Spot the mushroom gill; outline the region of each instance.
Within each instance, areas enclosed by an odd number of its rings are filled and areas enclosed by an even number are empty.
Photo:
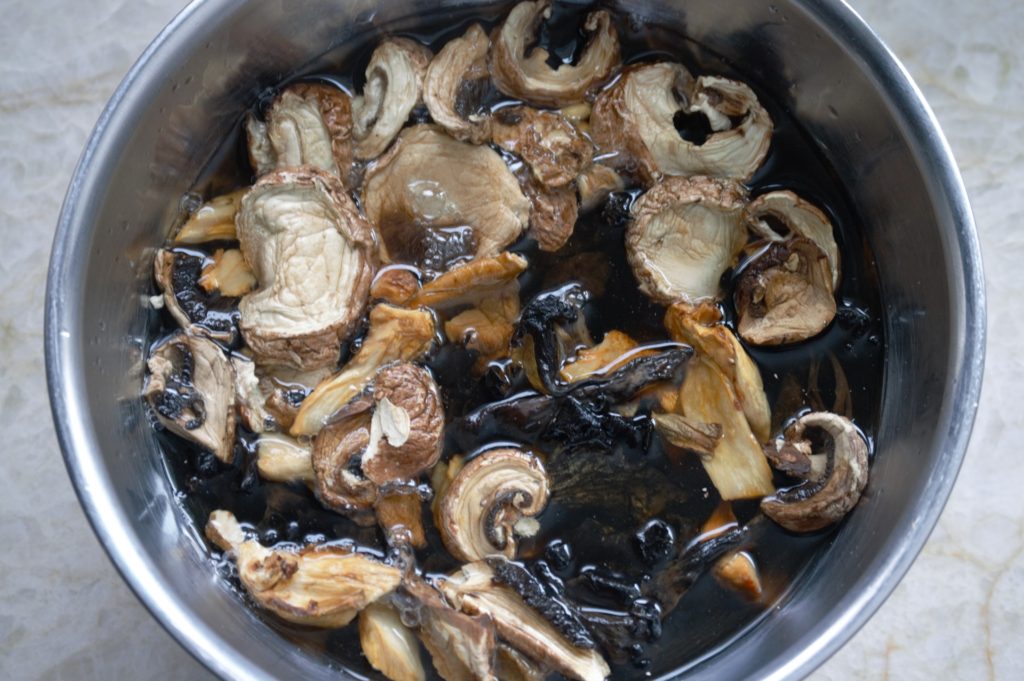
[[[489,74],[487,64],[487,56],[490,44],[487,34],[479,24],[473,24],[464,35],[447,42],[431,62],[426,72],[423,87],[423,98],[433,120],[457,140],[480,144],[490,139],[490,114],[476,111],[479,96],[489,85]]]

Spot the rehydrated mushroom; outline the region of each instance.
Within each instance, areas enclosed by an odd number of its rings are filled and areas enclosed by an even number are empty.
[[[756,564],[750,554],[745,551],[736,551],[720,558],[713,569],[714,576],[723,584],[731,588],[749,600],[754,601],[760,600],[763,590]]]
[[[308,370],[337,362],[341,343],[353,332],[363,314],[375,266],[374,234],[336,178],[311,168],[277,170],[261,178],[244,198],[237,222],[241,251],[259,280],[259,289],[243,297],[239,305],[242,335],[261,364],[278,364]]]
[[[380,602],[376,602],[366,607],[359,615],[359,628],[360,642],[363,653],[369,663],[391,681],[425,681],[426,675],[420,657],[419,648],[416,637],[412,630],[404,625],[398,612],[393,606]]]
[[[361,412],[326,426],[319,431],[314,441],[312,460],[315,484],[314,489],[319,500],[324,506],[348,516],[360,525],[367,526],[374,524],[372,509],[377,497],[377,486],[365,477],[361,468],[361,459],[366,449],[372,444],[371,415],[366,412]]]
[[[390,265],[379,271],[371,286],[370,293],[371,301],[384,302],[399,306],[403,305],[416,295],[421,285],[416,272],[407,266],[399,265]]]
[[[755,345],[776,345],[802,341],[815,336],[830,324],[836,313],[836,305],[827,257],[812,240],[799,237],[782,242],[771,242],[743,269],[736,286],[734,297],[739,320],[737,330],[744,340]]]
[[[411,306],[423,306],[443,310],[463,305],[475,303],[506,290],[527,267],[528,263],[521,255],[509,252],[503,252],[493,257],[480,257],[453,268],[423,286],[407,303]]]
[[[571,383],[595,376],[605,375],[617,369],[636,356],[634,350],[639,346],[629,335],[617,330],[612,330],[607,332],[601,342],[591,347],[579,350],[574,357],[563,363],[559,371],[560,378],[567,383]]]
[[[179,331],[153,347],[147,362],[148,375],[142,395],[152,407],[160,423],[174,434],[187,439],[212,452],[220,461],[228,463],[232,460],[236,424],[233,367],[221,347],[209,339]]]
[[[424,260],[433,241],[441,240],[442,261],[432,269],[443,270],[459,257],[493,257],[518,238],[529,222],[530,205],[517,180],[497,152],[487,147],[458,142],[433,125],[416,125],[402,131],[391,150],[368,170],[362,192],[362,202],[366,215],[382,235],[381,256],[385,262],[413,262]],[[469,231],[452,254],[450,241],[462,232],[448,234],[443,230]]]
[[[492,141],[500,147],[521,157],[530,168],[533,178],[546,187],[554,188],[568,186],[591,161],[593,154],[593,146],[563,115],[553,111],[543,111],[525,106],[516,106],[500,109],[494,114],[492,125]]]
[[[497,677],[503,681],[544,681],[548,675],[538,664],[509,645],[501,643],[497,647],[496,669]]]
[[[774,447],[778,450],[787,445],[793,446],[791,452],[810,449],[809,461],[802,474],[804,482],[792,488],[778,491],[771,497],[761,501],[761,509],[767,516],[789,531],[801,533],[819,530],[838,522],[856,505],[868,480],[868,449],[866,441],[854,424],[847,418],[827,412],[811,412],[797,419],[786,431],[784,440],[775,440]]]
[[[375,505],[377,519],[390,545],[407,543],[416,548],[426,548],[427,541],[422,520],[422,499],[418,489],[411,484],[390,486],[385,490],[381,490]]]
[[[405,309],[381,303],[370,310],[369,328],[360,348],[348,363],[340,371],[321,382],[303,402],[290,429],[291,435],[314,435],[330,420],[344,410],[347,405],[361,395],[373,379],[380,367],[395,361],[414,361],[427,353],[436,341],[437,331],[434,316],[425,309]]]
[[[203,267],[198,283],[207,293],[218,292],[225,297],[239,297],[251,291],[256,286],[256,279],[252,271],[245,262],[240,251],[236,249],[217,249],[212,256],[212,261]]]
[[[440,584],[441,591],[453,606],[469,614],[486,614],[492,618],[499,635],[513,647],[533,659],[548,666],[569,678],[584,681],[602,681],[610,675],[610,669],[600,654],[594,649],[592,639],[588,648],[572,644],[559,629],[541,614],[526,604],[521,596],[511,587],[499,582],[493,565],[509,565],[502,559],[485,562],[481,561],[464,565],[460,571]],[[563,609],[560,614],[566,624],[571,611]],[[582,625],[574,631],[582,635],[587,631]]]
[[[490,139],[490,115],[477,111],[480,95],[490,86],[487,59],[490,41],[484,29],[478,24],[473,24],[463,36],[447,42],[429,64],[423,83],[423,98],[433,120],[457,140],[480,144]]]
[[[625,189],[625,182],[618,172],[603,163],[592,163],[581,171],[576,178],[576,183],[582,212],[586,213],[596,208],[604,202],[611,193]]]
[[[459,560],[473,561],[495,554],[515,558],[519,537],[535,535],[540,527],[534,517],[542,512],[548,501],[550,487],[546,472],[539,458],[531,453],[513,448],[501,448],[482,453],[465,465],[448,487],[440,501],[438,527],[445,545],[449,552]]]
[[[315,477],[312,465],[312,445],[279,433],[264,433],[257,441],[257,470],[263,479],[275,482],[299,482],[313,483]]]
[[[274,367],[260,367],[259,388],[266,397],[264,404],[267,412],[275,421],[275,430],[289,431],[306,397],[322,382],[332,374],[332,367],[323,367],[309,371],[301,371],[278,366]]]
[[[233,355],[230,360],[234,370],[234,379],[235,399],[241,421],[246,428],[255,433],[262,433],[268,430],[273,430],[277,427],[276,419],[266,408],[266,399],[255,372],[255,363],[247,358],[240,355]]]
[[[227,511],[218,510],[211,513],[206,529],[206,536],[221,549],[234,554],[241,583],[260,606],[289,622],[323,628],[338,628],[346,625],[364,608],[394,590],[400,582],[400,570],[364,555],[335,546],[306,548],[296,553],[267,549],[254,540],[248,540],[234,515]]]
[[[463,311],[444,323],[444,330],[449,342],[462,344],[468,349],[477,353],[474,370],[481,374],[489,363],[497,359],[509,356],[511,341],[520,312],[520,304],[517,284],[513,282],[507,289],[484,298],[477,306]]]
[[[278,169],[311,166],[345,181],[352,164],[352,107],[348,95],[336,87],[323,83],[299,83],[288,86],[271,103],[263,121],[251,114],[246,121],[246,129],[250,162],[259,177]]]
[[[159,249],[154,260],[154,279],[162,293],[164,306],[183,329],[195,335],[205,336],[228,344],[233,343],[237,334],[237,300],[216,291],[210,292],[200,284],[203,271],[210,261],[204,253],[181,249]]]
[[[701,175],[746,180],[753,176],[767,155],[773,128],[772,121],[750,88],[743,83],[713,76],[703,76],[695,80],[681,64],[662,62],[628,68],[614,85],[601,93],[595,102],[590,119],[592,138],[602,152],[612,154],[607,162],[636,173],[646,182],[655,182],[667,175]],[[681,112],[704,114],[713,132],[701,143],[694,143],[681,136],[675,125],[676,116]]]
[[[641,291],[659,303],[670,304],[681,300],[693,303],[718,297],[721,275],[733,264],[746,242],[747,234],[740,220],[747,195],[742,186],[732,181],[705,177],[671,177],[665,179],[642,195],[633,206],[626,236],[627,256]]]
[[[355,150],[355,157],[366,160],[377,158],[384,152],[406,122],[412,109],[420,102],[423,80],[432,56],[428,48],[407,38],[391,38],[383,42],[375,49],[365,72],[366,80],[362,95],[353,102]]]
[[[514,7],[494,35],[490,61],[491,74],[497,87],[504,93],[537,106],[560,107],[581,102],[588,91],[604,82],[620,62],[619,39],[609,11],[602,10],[589,13],[582,28],[589,36],[588,42],[576,64],[561,64],[556,69],[548,65],[549,53],[535,44],[540,24],[551,15],[551,0],[538,0],[534,2],[522,2]],[[526,54],[531,45],[535,46]]]
[[[552,188],[543,186],[531,178],[522,184],[524,192],[530,199],[532,206],[530,220],[529,235],[537,241],[541,251],[554,252],[562,248],[573,234],[578,215],[578,202],[575,189],[571,186]]]
[[[827,216],[817,207],[790,191],[783,190],[766,193],[751,201],[744,212],[744,220],[751,231],[770,241],[783,241],[795,236],[810,239],[827,256],[830,270],[833,290],[838,289],[840,276],[840,262],[838,248],[833,233],[833,227]]]
[[[248,187],[209,199],[194,211],[175,236],[174,242],[179,245],[198,244],[212,241],[236,240],[235,217],[243,196],[248,192]]]
[[[711,458],[723,434],[722,424],[714,423],[709,424],[697,422],[675,413],[667,413],[654,415],[655,427],[658,433],[672,444],[685,450],[696,454],[704,458]]]

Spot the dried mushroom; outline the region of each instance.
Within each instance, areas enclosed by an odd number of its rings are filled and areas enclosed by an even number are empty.
[[[218,292],[225,297],[239,297],[251,291],[256,286],[256,279],[252,271],[245,262],[240,251],[236,249],[217,249],[214,253],[212,262],[203,267],[198,283],[207,293]]]
[[[353,101],[353,136],[355,140],[354,150],[356,158],[366,160],[377,158],[385,151],[406,122],[412,109],[420,102],[423,79],[432,56],[428,48],[407,38],[392,38],[381,43],[373,53],[365,73],[366,81],[362,95]]]
[[[411,484],[391,486],[385,491],[379,493],[375,506],[376,517],[380,526],[383,530],[388,543],[393,546],[407,543],[418,549],[426,548],[428,544],[422,519],[422,500],[419,490]]]
[[[400,582],[400,571],[375,559],[337,547],[310,547],[296,553],[267,549],[254,540],[247,540],[236,518],[228,511],[219,510],[211,513],[206,528],[206,536],[222,550],[234,554],[240,580],[247,591],[261,606],[288,622],[315,627],[334,628],[344,626],[354,619],[361,610],[394,590]]]
[[[370,295],[371,301],[388,303],[399,306],[403,305],[416,295],[420,288],[420,282],[416,272],[404,266],[394,265],[383,268],[377,275],[370,288]]]
[[[750,88],[741,82],[706,75],[696,79],[680,64],[662,62],[628,68],[616,83],[597,97],[590,120],[592,136],[599,149],[609,156],[608,162],[638,175],[647,183],[656,182],[665,176],[703,175],[741,180],[748,180],[761,165],[768,151],[773,128],[772,121]],[[676,128],[676,116],[681,113],[698,113],[706,117],[712,132],[699,144],[685,139]]]
[[[562,248],[572,235],[578,216],[578,202],[575,188],[571,186],[553,188],[545,187],[531,178],[522,184],[524,192],[530,199],[532,207],[528,234],[537,241],[541,251],[554,252]]]
[[[233,355],[230,360],[234,370],[234,380],[235,398],[241,423],[252,432],[257,433],[275,429],[277,425],[276,420],[266,407],[266,397],[256,374],[254,362],[240,355]]]
[[[803,237],[812,241],[827,257],[831,273],[832,289],[838,289],[840,277],[840,263],[838,249],[833,233],[833,227],[829,219],[820,209],[790,191],[774,191],[762,195],[752,201],[744,210],[744,220],[751,231],[769,241],[784,241],[791,237]]]
[[[506,290],[527,267],[527,260],[516,253],[504,252],[492,257],[480,257],[452,269],[423,286],[407,303],[412,306],[424,306],[442,310],[474,303]]]
[[[218,291],[209,291],[200,284],[204,269],[209,263],[209,259],[201,253],[180,249],[159,249],[154,260],[154,279],[162,293],[163,305],[181,328],[195,335],[205,336],[228,344],[233,343],[237,335],[237,299],[221,295]]]
[[[761,502],[761,510],[770,518],[791,532],[813,532],[838,522],[856,505],[868,481],[868,449],[866,441],[854,424],[849,419],[827,412],[812,412],[800,417],[786,430],[784,440],[778,440],[768,446],[780,450],[789,444],[790,452],[805,457],[806,465],[799,475],[804,481],[795,487],[779,491]],[[796,469],[791,467],[788,473],[793,474]],[[801,450],[811,452],[802,455]]]
[[[210,451],[222,462],[229,462],[233,459],[234,440],[236,424],[233,368],[221,347],[210,340],[180,331],[153,347],[147,362],[147,377],[143,395],[153,409],[158,421],[171,432],[189,440]]]
[[[386,262],[402,261],[409,262],[438,260],[430,269],[443,270],[459,258],[494,256],[518,238],[529,222],[530,205],[515,177],[497,153],[488,147],[459,142],[432,125],[416,125],[402,131],[391,150],[368,170],[362,190],[364,212],[382,236],[381,257]],[[461,233],[445,233],[456,228],[468,232],[455,252],[444,252]],[[431,245],[439,239],[441,254],[431,254]]]
[[[626,236],[627,256],[641,291],[659,303],[671,304],[677,301],[697,302],[718,297],[721,277],[734,263],[748,238],[740,220],[747,196],[742,186],[732,181],[703,177],[679,178],[670,176],[642,195],[633,206]]]
[[[213,241],[236,240],[235,217],[243,196],[247,193],[248,187],[212,198],[195,210],[181,227],[173,240],[180,245],[199,244]]]
[[[314,474],[314,490],[319,501],[326,507],[350,517],[360,525],[369,526],[375,522],[372,510],[377,498],[377,486],[365,477],[361,469],[361,460],[363,453],[371,444],[371,414],[362,412],[325,426],[315,437],[311,462]]]
[[[477,111],[480,95],[490,86],[487,59],[490,42],[485,30],[478,24],[473,24],[462,37],[447,42],[430,63],[423,82],[423,99],[434,122],[441,126],[455,139],[480,144],[490,139],[490,115]]]
[[[532,537],[540,526],[534,518],[548,503],[549,483],[542,463],[534,454],[516,449],[503,448],[485,452],[466,464],[448,487],[440,501],[438,513],[438,526],[447,549],[459,560],[472,561],[497,553],[514,559],[519,537]]]
[[[243,200],[237,221],[238,235],[242,253],[259,280],[259,288],[239,302],[240,324],[245,341],[261,363],[284,365],[306,370],[333,364],[339,358],[341,342],[353,332],[364,311],[375,266],[375,246],[372,228],[365,222],[337,179],[311,168],[280,170],[262,177]]]
[[[257,458],[257,469],[262,479],[278,482],[301,482],[312,483],[315,478],[312,463],[312,446],[283,434],[275,433],[266,433],[259,437],[256,444]]]
[[[592,163],[585,168],[577,175],[576,182],[579,198],[581,211],[587,213],[602,205],[611,193],[625,189],[625,181],[614,169],[602,163]]]
[[[763,590],[756,564],[750,554],[745,551],[736,551],[719,559],[712,571],[718,581],[736,591],[750,601],[757,601],[761,598]]]
[[[500,147],[521,157],[529,167],[534,178],[544,186],[554,188],[569,185],[590,162],[593,154],[593,147],[564,116],[556,112],[539,110],[524,106],[500,108],[493,116],[492,129],[492,141]]]
[[[380,672],[391,681],[425,681],[426,675],[420,657],[418,642],[414,633],[403,624],[399,613],[393,606],[378,602],[367,606],[359,615],[359,626],[360,644],[364,655],[373,668]]]
[[[541,25],[551,14],[551,0],[538,0],[534,2],[521,2],[512,9],[494,35],[490,61],[491,75],[498,88],[504,93],[537,106],[559,107],[581,102],[587,92],[603,83],[620,63],[619,38],[610,14],[602,9],[588,15],[582,28],[589,36],[587,44],[575,64],[561,64],[556,68],[549,67],[550,52],[536,44],[536,36]]]
[[[491,361],[510,356],[511,348],[511,341],[520,312],[518,286],[514,285],[508,290],[484,298],[477,306],[463,311],[444,323],[444,330],[449,342],[462,344],[468,349],[477,353],[477,360],[474,366],[477,372],[481,373]]]
[[[348,95],[336,87],[323,83],[299,83],[286,87],[271,103],[263,120],[251,115],[247,118],[246,129],[250,162],[259,177],[275,170],[305,166],[312,167],[345,180],[352,164],[352,107]]]

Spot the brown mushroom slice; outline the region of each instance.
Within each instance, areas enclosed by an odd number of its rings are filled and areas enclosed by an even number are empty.
[[[840,276],[840,259],[832,224],[826,215],[817,207],[790,191],[780,190],[764,194],[753,200],[744,211],[744,219],[749,229],[756,234],[771,241],[782,241],[793,236],[803,237],[813,241],[827,257],[831,272],[832,290],[838,289]],[[782,234],[773,227],[772,221],[777,222],[787,234]]]
[[[234,343],[237,335],[235,306],[237,302],[234,298],[208,292],[200,283],[203,270],[209,263],[209,257],[200,252],[177,248],[173,250],[159,249],[154,257],[154,279],[162,294],[163,304],[181,328],[193,334],[208,337],[227,344]]]
[[[276,430],[289,431],[303,402],[313,389],[333,373],[331,367],[323,367],[308,371],[303,371],[278,366],[274,367],[260,367],[260,390],[266,397],[265,403],[266,410],[276,423]]]
[[[385,262],[415,262],[421,259],[431,240],[452,238],[442,231],[457,228],[468,229],[470,235],[457,256],[493,257],[516,240],[528,224],[531,204],[520,188],[519,183],[497,152],[486,146],[478,146],[454,140],[434,125],[416,125],[402,131],[391,150],[367,171],[362,193],[362,202],[367,217],[378,229],[382,237],[381,256]]]
[[[492,141],[500,147],[519,156],[529,167],[534,178],[545,187],[557,188],[571,184],[576,177],[591,161],[593,154],[593,146],[565,117],[555,111],[543,111],[525,106],[515,106],[499,109],[492,117]]]
[[[625,182],[618,172],[608,166],[601,163],[593,163],[581,171],[576,178],[576,184],[579,197],[581,212],[586,213],[592,211],[605,201],[612,192],[625,190]]]
[[[230,463],[233,457],[236,424],[234,386],[235,377],[231,363],[220,346],[208,339],[179,331],[153,348],[147,361],[147,375],[143,396],[152,407],[159,422],[171,432],[195,443],[214,454],[221,462]]]
[[[500,358],[510,357],[511,351],[511,342],[515,329],[515,323],[520,313],[519,286],[513,281],[505,290],[485,297],[477,306],[463,311],[444,323],[444,330],[449,342],[462,344],[468,349],[478,353],[474,368],[477,373],[483,373],[489,363]]]
[[[535,610],[529,607],[516,592],[506,586],[496,583],[492,568],[483,562],[474,562],[463,566],[460,571],[440,584],[441,591],[453,606],[469,614],[485,614],[492,618],[500,637],[528,657],[550,667],[568,678],[584,681],[602,681],[610,675],[610,667],[596,650],[574,646],[549,622]]]
[[[545,187],[530,177],[523,185],[524,192],[530,199],[532,206],[528,234],[537,241],[541,252],[556,252],[564,246],[573,234],[578,215],[578,201],[575,189],[572,185],[555,188]]]
[[[426,673],[421,662],[418,642],[413,631],[404,625],[398,612],[393,606],[380,602],[376,602],[366,607],[359,615],[359,633],[362,652],[371,666],[391,681],[425,681]]]
[[[259,289],[243,297],[239,304],[241,332],[260,364],[283,365],[305,370],[331,365],[337,361],[341,343],[353,332],[362,317],[375,267],[374,234],[336,178],[311,168],[279,170],[262,177],[243,200],[237,223],[241,251],[259,280]]]
[[[212,256],[212,261],[203,267],[198,283],[207,293],[217,292],[224,296],[231,297],[239,297],[248,293],[256,286],[256,278],[252,271],[245,262],[241,252],[237,249],[217,249]]]
[[[428,48],[408,38],[391,38],[383,42],[374,50],[365,73],[366,80],[362,95],[353,101],[355,154],[358,159],[367,160],[379,157],[387,148],[406,122],[412,109],[420,102],[423,80],[432,56]]]
[[[348,95],[336,87],[323,83],[299,83],[286,87],[270,104],[263,121],[251,115],[245,120],[250,162],[257,175],[261,176],[278,169],[305,166],[313,167],[344,180],[348,174],[352,164],[352,106]]]
[[[493,80],[503,93],[537,106],[559,107],[582,102],[586,93],[606,80],[620,63],[619,38],[610,13],[603,10],[589,13],[582,28],[589,36],[587,44],[575,65],[561,64],[556,69],[548,65],[549,53],[535,44],[540,25],[551,15],[551,0],[538,0],[534,2],[521,2],[514,7],[496,32],[491,52],[490,67]]]
[[[380,367],[395,361],[413,361],[423,356],[433,347],[437,332],[434,317],[429,311],[420,309],[405,309],[385,304],[374,306],[369,315],[369,328],[360,348],[348,363],[338,372],[321,382],[303,402],[290,429],[290,434],[312,436],[363,392],[373,379]]]
[[[243,196],[250,189],[246,187],[211,199],[194,211],[175,236],[174,241],[179,245],[201,244],[205,242],[236,239],[235,217]]]
[[[804,483],[788,490],[781,490],[761,502],[761,509],[766,515],[784,528],[792,532],[811,532],[822,529],[838,522],[856,505],[868,480],[868,450],[866,441],[854,424],[847,418],[827,412],[812,412],[800,417],[785,431],[785,440],[777,445],[809,442],[812,453],[810,470]]]
[[[407,543],[418,549],[426,548],[427,541],[422,519],[422,499],[415,486],[407,484],[393,486],[386,490],[380,491],[375,507],[378,523],[384,531],[388,544],[393,546],[402,543]]]
[[[535,517],[543,510],[548,501],[550,486],[546,472],[539,458],[528,452],[510,448],[502,448],[484,452],[466,464],[447,488],[439,506],[439,532],[448,551],[459,560],[472,561],[496,554],[515,558],[519,536],[534,536],[538,528]]]
[[[323,505],[337,512],[348,516],[363,527],[374,524],[373,508],[378,492],[377,486],[365,477],[361,469],[361,458],[376,434],[372,430],[370,413],[364,411],[326,426],[318,432],[314,441],[312,459],[316,496]]]
[[[716,563],[712,571],[716,579],[722,584],[732,589],[750,601],[759,601],[763,592],[761,581],[756,564],[752,556],[747,551],[735,551],[719,559]]]
[[[370,294],[371,301],[384,302],[394,305],[400,306],[405,304],[418,293],[421,286],[419,278],[416,272],[407,266],[401,265],[391,265],[380,270],[371,285]]]
[[[480,144],[490,139],[490,115],[476,112],[479,95],[490,85],[487,58],[490,42],[485,30],[478,24],[474,24],[461,36],[446,43],[429,64],[423,83],[423,99],[434,122],[441,126],[455,139]]]
[[[703,177],[679,178],[671,176],[650,189],[637,200],[631,211],[631,220],[626,233],[627,256],[641,291],[657,302],[668,305],[681,300],[693,303],[718,298],[720,280],[724,272],[733,265],[747,240],[746,231],[740,222],[741,212],[745,204],[746,194],[742,186],[729,180]]]
[[[493,257],[480,257],[453,268],[423,286],[408,302],[408,306],[424,306],[442,310],[474,303],[505,290],[528,266],[527,260],[517,253],[503,252]]]
[[[211,513],[206,528],[206,536],[223,550],[234,554],[241,583],[258,604],[288,622],[322,628],[339,628],[351,622],[362,609],[393,591],[398,586],[401,577],[400,570],[364,555],[336,547],[309,547],[296,553],[267,549],[255,541],[247,540],[235,516],[228,511],[218,510]]]
[[[739,320],[736,330],[744,340],[754,345],[777,345],[802,341],[816,336],[830,324],[836,313],[836,304],[827,257],[812,240],[801,238],[795,238],[782,242],[770,242],[758,256],[744,267],[736,285],[734,298]]]
[[[257,459],[257,469],[261,478],[274,482],[295,482],[314,483],[315,477],[312,462],[312,446],[285,435],[277,433],[265,433],[259,437],[256,443]]]
[[[634,350],[639,346],[629,335],[617,330],[610,330],[605,335],[601,342],[594,346],[579,350],[574,357],[564,362],[559,370],[559,377],[567,383],[576,382],[599,375],[610,373],[635,357]]]

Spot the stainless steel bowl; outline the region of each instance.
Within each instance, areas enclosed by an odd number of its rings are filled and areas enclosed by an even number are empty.
[[[477,4],[466,0],[307,0],[301,3],[206,0],[191,3],[153,42],[116,91],[93,132],[72,180],[56,233],[48,281],[45,341],[52,410],[68,470],[94,529],[127,582],[171,634],[209,668],[226,679],[348,678],[276,634],[238,600],[214,574],[198,531],[177,505],[164,464],[138,398],[148,318],[146,308],[152,247],[162,241],[179,200],[260,89],[296,72],[323,68],[343,57],[348,38],[382,25],[408,29],[423,12],[461,13]],[[689,679],[779,679],[805,676],[850,638],[890,594],[924,544],[948,496],[963,457],[977,405],[983,365],[985,310],[979,249],[967,197],[949,149],[927,104],[900,64],[851,9],[837,0],[663,0],[622,1],[630,16],[672,24],[716,52],[742,63],[743,70],[788,106],[835,165],[866,223],[864,227],[877,259],[884,305],[887,363],[873,477],[868,494],[835,539],[767,617],[726,648],[709,655],[686,672]]]

